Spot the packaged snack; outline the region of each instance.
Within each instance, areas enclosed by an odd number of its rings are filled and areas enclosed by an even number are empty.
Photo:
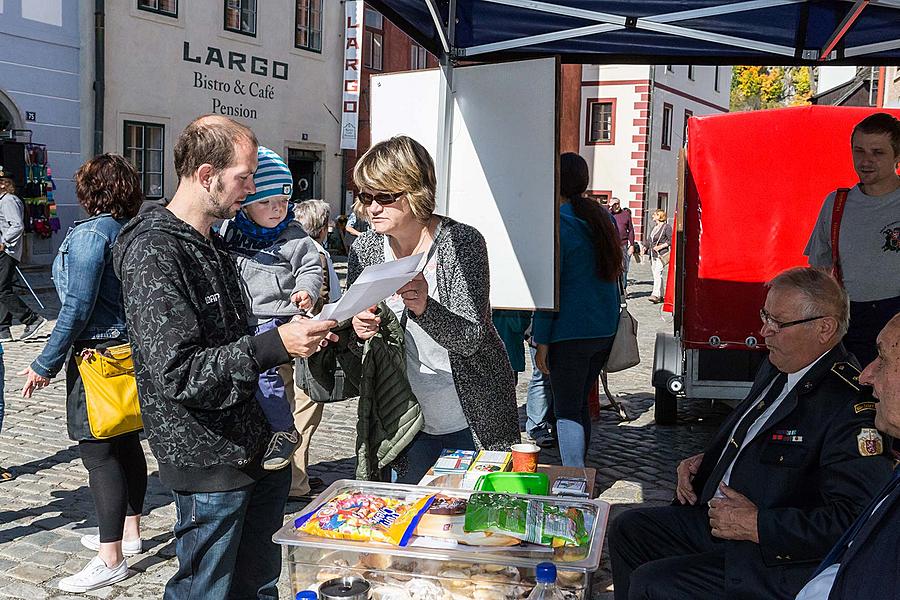
[[[461,544],[476,546],[510,546],[519,544],[520,540],[513,537],[484,531],[474,532],[466,532],[464,528],[467,503],[466,499],[437,494],[431,506],[421,518],[415,531],[416,535],[455,540]]]
[[[585,526],[584,512],[575,507],[556,506],[551,502],[534,499],[528,499],[497,493],[485,493],[475,492],[469,499],[466,511],[464,528],[466,532],[485,531],[506,535],[528,542],[552,547],[571,546],[579,547],[588,545],[590,536]]]
[[[406,546],[421,516],[431,504],[434,499],[431,495],[409,501],[401,499],[379,496],[358,491],[350,491],[336,496],[312,512],[295,519],[295,528],[302,532],[325,538],[380,542],[398,546]]]

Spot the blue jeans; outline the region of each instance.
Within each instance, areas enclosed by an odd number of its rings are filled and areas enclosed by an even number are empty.
[[[438,459],[443,449],[452,449],[475,450],[474,439],[470,429],[468,428],[455,432],[442,435],[435,435],[419,432],[405,451],[405,456],[408,464],[406,473],[397,479],[397,483],[417,484]]]
[[[534,365],[527,392],[526,403],[526,432],[532,436],[541,430],[547,431],[551,430],[550,423],[554,420],[552,406],[553,394],[549,376],[542,372]],[[535,361],[536,348],[529,346],[533,366]]]
[[[284,382],[279,371],[280,367],[276,366],[260,374],[257,389],[255,395],[257,401],[260,405],[273,432],[283,431],[288,432],[294,430],[294,420],[292,411],[286,395],[285,385],[293,385],[293,382]],[[251,334],[259,334],[275,328],[280,325],[287,322],[287,319],[275,318],[260,324],[251,330]]]
[[[566,466],[585,467],[584,463],[587,446],[590,442],[591,430],[591,422],[588,403],[588,396],[608,358],[614,337],[599,338],[563,341],[550,344],[548,356],[556,417],[558,440],[562,464]]]
[[[164,600],[249,599],[278,598],[277,583],[281,570],[282,549],[270,539],[282,525],[285,505],[291,481],[291,469],[284,469],[271,472],[253,485],[224,492],[204,493],[174,493],[177,519],[174,529],[178,570],[165,587]]]

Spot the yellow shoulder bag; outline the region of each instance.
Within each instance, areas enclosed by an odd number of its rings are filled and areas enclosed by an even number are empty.
[[[75,357],[84,387],[88,420],[91,433],[96,439],[104,439],[139,430],[142,426],[131,348],[129,344],[125,343],[100,350],[96,349],[85,349]]]

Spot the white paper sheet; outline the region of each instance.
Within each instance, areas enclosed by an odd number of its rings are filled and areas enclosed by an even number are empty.
[[[356,280],[337,302],[325,305],[320,313],[314,319],[321,320],[333,319],[340,322],[359,313],[389,297],[411,280],[424,268],[424,252],[404,258],[366,267]]]

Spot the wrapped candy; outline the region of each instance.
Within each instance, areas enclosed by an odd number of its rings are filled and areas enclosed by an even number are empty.
[[[340,494],[323,504],[319,508],[296,519],[295,528],[302,532],[324,538],[380,542],[398,546],[405,546],[412,535],[421,516],[428,508],[433,500],[433,495],[410,501],[353,491]]]

